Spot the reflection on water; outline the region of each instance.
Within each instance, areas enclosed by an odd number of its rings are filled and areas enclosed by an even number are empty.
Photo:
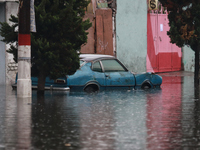
[[[145,123],[146,113],[146,100],[144,94],[146,91],[112,91],[95,94],[71,93],[64,95],[57,93],[46,95],[45,98],[38,99],[33,103],[32,118],[34,123],[32,133],[33,138],[32,141],[36,148],[41,149],[45,148],[50,149],[64,149],[64,148],[93,150],[96,149],[107,149],[107,150],[140,148],[145,149],[146,137],[146,127]]]
[[[15,92],[0,86],[0,90],[5,92],[0,92],[0,149],[24,149],[49,150],[62,149],[101,150],[159,150],[182,149],[200,149],[200,125],[199,118],[200,108],[199,100],[195,97],[193,85],[193,75],[190,73],[177,72],[175,73],[165,73],[161,74],[163,79],[162,89],[125,91],[107,91],[95,94],[60,92],[46,92],[45,97],[37,97],[35,90],[33,93],[32,103],[28,100],[17,100]]]
[[[173,149],[181,149],[181,144],[180,146],[182,135],[181,130],[181,104],[182,90],[181,86],[182,78],[181,76],[175,77],[167,76],[163,76],[163,81],[162,92],[158,94],[148,94],[147,97],[147,118],[148,138],[147,136],[148,142],[148,150]]]
[[[0,95],[0,150],[4,148],[5,148],[5,143],[4,145],[5,141],[4,139],[5,135],[5,129],[4,131],[5,127],[4,125],[5,123],[5,106],[6,96],[5,92],[6,94],[6,90],[5,86],[0,85],[0,92],[1,90]]]
[[[0,150],[13,150],[17,149],[18,150],[26,149],[30,149],[31,145],[31,107],[30,102],[31,104],[31,100],[30,98],[26,99],[18,99],[17,101],[16,93],[15,91],[11,91],[11,89],[4,86],[0,86],[0,108],[1,106],[0,113]]]

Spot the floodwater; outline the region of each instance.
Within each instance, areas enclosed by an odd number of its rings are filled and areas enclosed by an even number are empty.
[[[0,150],[91,150],[200,150],[200,100],[196,96],[194,90],[193,73],[183,72],[176,72],[172,73],[164,73],[160,74],[163,78],[163,83],[160,89],[125,91],[107,91],[94,94],[63,92],[47,91],[44,97],[37,97],[36,93],[34,90],[32,99],[17,99],[16,94],[10,87],[0,86]]]

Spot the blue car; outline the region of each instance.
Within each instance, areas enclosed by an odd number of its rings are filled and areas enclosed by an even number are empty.
[[[45,89],[69,90],[76,90],[88,92],[93,92],[105,90],[110,89],[136,89],[140,88],[144,89],[149,88],[154,88],[159,87],[162,83],[162,77],[153,73],[147,73],[135,74],[129,71],[128,70],[118,59],[113,56],[109,55],[93,54],[81,54],[80,57],[80,68],[72,75],[66,75],[66,77],[57,79],[58,80],[51,80],[48,78],[46,78]],[[37,89],[37,83],[38,81],[36,77],[32,77],[32,86]]]
[[[65,77],[54,80],[53,80],[48,77],[47,77],[45,81],[45,90],[52,90],[65,91],[69,91],[69,87],[67,85],[67,78]],[[31,77],[32,85],[32,89],[37,89],[38,82],[38,78],[36,77]],[[12,86],[13,89],[16,89],[17,87],[18,74],[16,74],[16,77],[15,82]]]
[[[81,54],[80,57],[80,64],[81,66],[73,75],[67,76],[67,85],[70,89],[71,90],[80,90],[88,92],[92,92],[109,89],[132,89],[143,88],[141,89],[159,87],[162,83],[162,77],[153,73],[149,73],[135,74],[129,71],[128,70],[118,59],[113,56],[108,55],[90,54]]]

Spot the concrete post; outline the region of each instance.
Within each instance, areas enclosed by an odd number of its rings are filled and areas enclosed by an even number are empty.
[[[30,28],[30,0],[20,0],[19,7],[19,25],[18,44],[18,71],[17,90],[17,97],[32,97],[31,80],[31,47]]]

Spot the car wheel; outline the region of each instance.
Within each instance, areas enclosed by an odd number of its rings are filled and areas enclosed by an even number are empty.
[[[150,89],[151,87],[152,86],[148,83],[144,83],[141,87],[143,89]]]
[[[97,85],[89,85],[83,90],[88,93],[93,93],[98,91],[99,89]]]

